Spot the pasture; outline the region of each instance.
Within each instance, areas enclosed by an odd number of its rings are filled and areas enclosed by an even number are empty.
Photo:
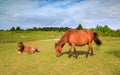
[[[87,51],[87,46],[79,47],[76,48],[79,55],[77,59],[73,58],[75,57],[68,58],[68,50],[69,48],[67,44],[66,43],[62,51],[62,56],[58,57],[56,57],[54,46],[57,40],[49,40],[50,39],[54,39],[59,38],[62,36],[63,32],[34,32],[28,33],[30,32],[23,33],[19,33],[19,34],[11,32],[7,32],[8,35],[5,34],[7,33],[1,34],[0,35],[1,35],[0,40],[2,40],[6,41],[5,43],[1,43],[0,46],[0,75],[120,75],[120,37],[103,37],[101,36],[100,38],[103,43],[101,47],[100,45],[99,48],[93,41],[93,47],[94,55],[92,56],[88,56],[88,58],[85,57],[85,55]],[[18,48],[17,47],[17,43],[19,40],[24,42],[25,45],[35,45],[38,49],[40,51],[39,53],[31,54],[18,54],[17,52]],[[24,35],[24,37],[19,37],[17,36],[22,36],[20,35]],[[9,37],[1,38],[1,37],[5,37],[3,36],[7,36]],[[48,40],[46,40],[47,38]],[[10,39],[7,39],[8,38]],[[29,40],[26,40],[27,39]],[[14,41],[11,41],[12,40]]]

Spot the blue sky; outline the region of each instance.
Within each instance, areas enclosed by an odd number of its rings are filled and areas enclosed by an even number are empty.
[[[120,29],[120,0],[0,0],[0,29],[9,29],[14,26],[14,27],[19,26],[24,29],[35,27],[68,27],[75,28],[80,24],[84,25],[83,26],[83,27],[88,28],[96,27],[96,25],[100,25],[102,26],[107,25],[113,29]]]

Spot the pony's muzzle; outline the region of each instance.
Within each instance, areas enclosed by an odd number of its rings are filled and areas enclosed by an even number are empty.
[[[18,54],[22,54],[19,50],[18,53]]]
[[[59,57],[62,55],[60,54],[55,55],[58,57]]]

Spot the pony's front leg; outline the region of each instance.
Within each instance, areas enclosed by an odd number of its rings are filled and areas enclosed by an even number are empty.
[[[72,51],[71,53],[72,47],[70,47],[69,50],[69,57],[68,55],[69,59],[72,55]]]

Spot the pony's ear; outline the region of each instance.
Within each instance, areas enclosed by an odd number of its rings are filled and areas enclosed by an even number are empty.
[[[24,46],[23,42],[18,42],[18,45]]]
[[[57,44],[58,43],[55,43],[55,47]]]
[[[55,45],[57,44],[56,42]]]
[[[57,43],[55,43],[55,48],[57,45]]]
[[[18,41],[18,44],[22,44],[24,43],[20,41],[19,43]]]

